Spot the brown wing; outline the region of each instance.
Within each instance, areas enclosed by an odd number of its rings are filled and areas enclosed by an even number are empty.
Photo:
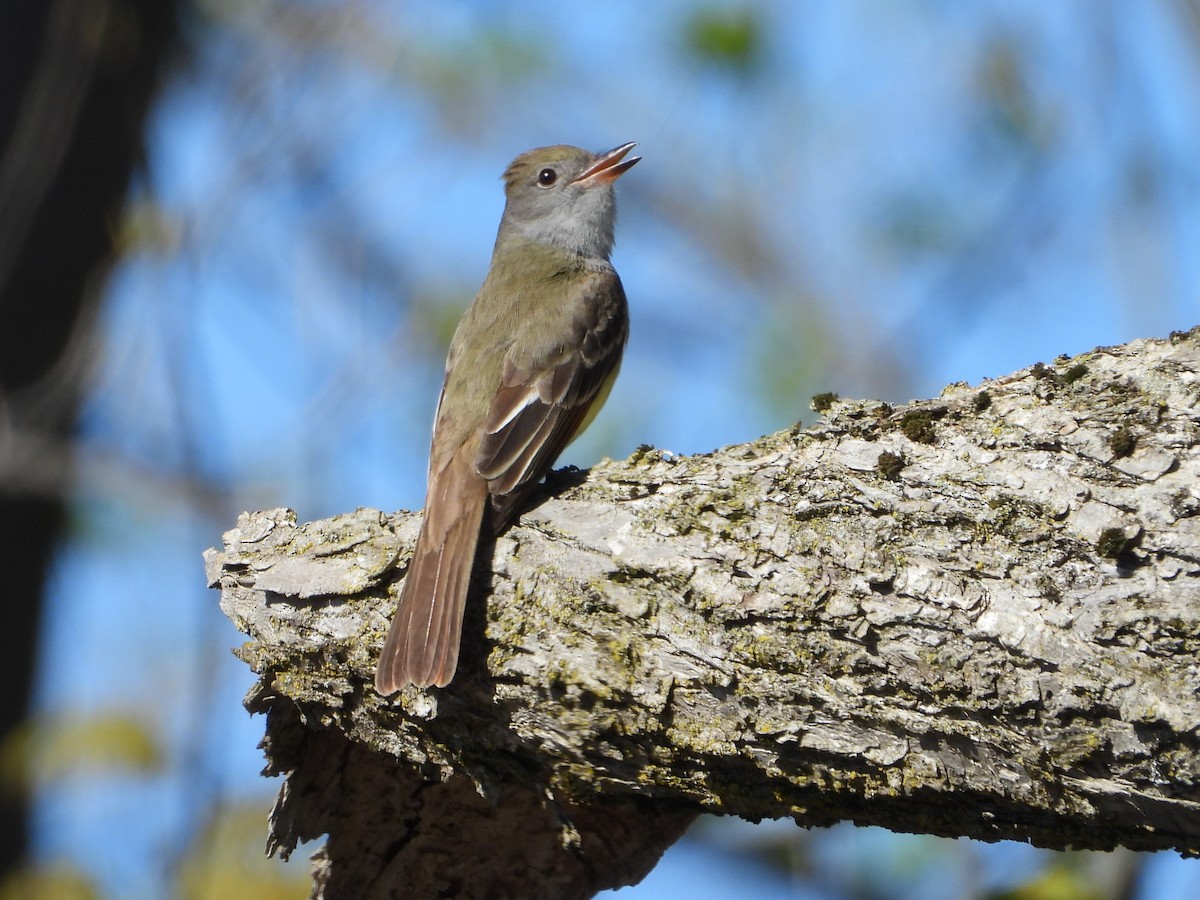
[[[377,690],[386,695],[408,684],[443,686],[451,680],[457,665],[462,621],[482,515],[490,493],[497,513],[493,523],[502,526],[572,438],[583,429],[603,402],[618,368],[628,330],[625,295],[615,272],[591,272],[574,293],[565,293],[557,322],[540,322],[515,335],[503,360],[495,393],[481,427],[459,395],[449,412],[442,408],[449,391],[457,389],[448,372],[456,366],[471,364],[457,358],[453,344],[430,452],[429,488],[421,531],[376,673]]]
[[[624,291],[614,272],[590,280],[587,297],[573,298],[579,311],[563,340],[548,348],[529,348],[515,342],[504,361],[501,382],[486,419],[476,466],[493,495],[508,495],[541,479],[565,447],[588,423],[605,399],[618,369],[629,328]]]
[[[462,447],[446,466],[431,473],[424,518],[396,612],[387,635],[376,672],[376,689],[385,696],[409,684],[422,687],[448,684],[457,667],[463,616],[482,517],[488,494],[486,484],[473,469],[470,448]]]

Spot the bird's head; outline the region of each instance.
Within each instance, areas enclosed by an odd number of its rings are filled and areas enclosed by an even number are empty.
[[[515,158],[503,175],[507,200],[498,240],[508,237],[519,237],[577,252],[586,257],[609,258],[614,240],[615,207],[613,185],[620,176],[638,162],[640,157],[624,159],[636,143],[630,142],[605,152],[595,153],[573,146],[559,145],[536,148]]]

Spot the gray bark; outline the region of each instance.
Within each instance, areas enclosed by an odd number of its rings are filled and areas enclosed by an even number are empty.
[[[300,526],[288,510],[245,514],[205,561],[223,609],[251,639],[238,652],[260,677],[246,704],[267,714],[268,772],[286,777],[272,820],[271,848],[287,854],[298,840],[330,835],[318,859],[314,897],[579,896],[639,879],[698,812],[793,819],[807,827],[851,819],[900,831],[1028,841],[1048,847],[1200,850],[1200,330],[1084,354],[899,409],[874,402],[836,402],[820,424],[690,458],[644,449],[624,462],[605,462],[557,492],[496,541],[490,567],[481,560],[459,676],[450,688],[380,699],[370,687],[372,669],[418,525],[417,516],[366,510]]]

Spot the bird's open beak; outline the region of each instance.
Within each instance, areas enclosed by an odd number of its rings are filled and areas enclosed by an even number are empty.
[[[637,143],[629,142],[606,152],[598,154],[592,163],[574,179],[572,183],[599,184],[613,182],[639,161],[642,157],[634,157],[623,162],[621,161]]]

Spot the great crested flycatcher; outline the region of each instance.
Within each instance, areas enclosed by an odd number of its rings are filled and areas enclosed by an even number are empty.
[[[609,259],[614,239],[614,182],[641,158],[623,159],[636,144],[630,142],[602,154],[562,145],[533,149],[517,157],[504,173],[506,203],[487,277],[452,337],[432,438],[424,519],[376,672],[376,689],[385,696],[407,685],[446,686],[456,671],[463,618],[473,562],[487,504],[492,505],[492,525],[497,532],[506,527],[567,444],[585,428],[602,405],[617,374],[628,331],[627,303],[622,284]]]

